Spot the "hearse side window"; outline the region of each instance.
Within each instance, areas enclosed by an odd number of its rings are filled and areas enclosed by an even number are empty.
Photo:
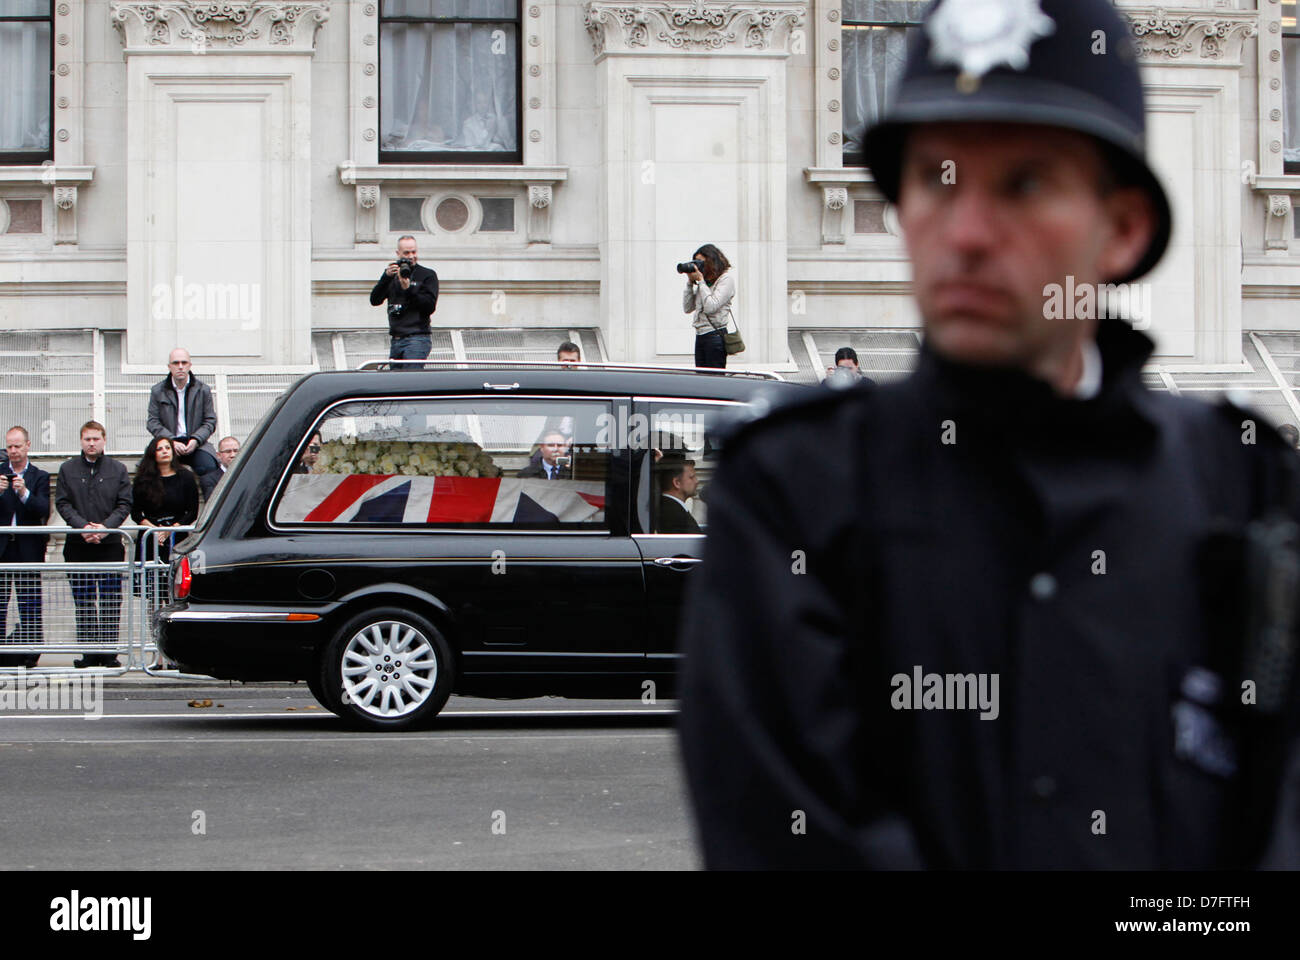
[[[693,404],[686,402],[641,402],[637,403],[637,413],[645,417],[648,430],[647,445],[649,449],[649,483],[642,485],[640,509],[643,519],[643,528],[658,534],[701,534],[707,529],[707,489],[717,465],[718,452],[706,433],[718,418],[735,409],[731,405]]]
[[[338,525],[348,524],[529,529],[608,530],[605,509],[611,452],[601,430],[610,418],[611,404],[602,401],[511,398],[469,398],[440,400],[383,399],[347,402],[331,408],[303,439],[290,474],[272,514],[275,524]]]

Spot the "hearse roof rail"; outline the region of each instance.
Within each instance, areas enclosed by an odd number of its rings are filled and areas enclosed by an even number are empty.
[[[783,377],[774,372],[661,365],[598,362],[522,361],[490,360],[396,360],[387,359],[365,362],[355,369],[367,371],[393,370],[402,365],[422,365],[424,369],[441,370],[462,370],[512,368],[518,367],[537,370],[556,369],[589,369],[605,371],[657,372],[709,376],[735,377],[775,381],[784,381]]]

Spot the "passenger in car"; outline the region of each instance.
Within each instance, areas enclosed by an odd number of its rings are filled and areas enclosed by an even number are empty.
[[[321,451],[322,437],[319,431],[313,433],[308,446],[294,470],[294,474],[309,474],[313,472]]]
[[[695,461],[673,454],[666,454],[655,465],[660,492],[658,534],[702,534],[702,530],[684,501],[696,495],[699,483],[695,468]]]
[[[523,479],[572,479],[572,472],[568,456],[570,443],[569,437],[557,430],[544,433],[540,447],[540,458],[530,463],[518,472],[517,477]]]

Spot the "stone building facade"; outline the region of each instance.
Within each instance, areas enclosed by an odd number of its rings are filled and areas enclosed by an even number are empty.
[[[222,387],[272,395],[284,378],[378,353],[386,317],[365,298],[401,234],[412,233],[443,286],[435,323],[447,358],[519,350],[541,360],[552,342],[573,332],[603,360],[689,364],[692,335],[674,266],[705,241],[718,244],[737,266],[737,312],[748,346],[739,363],[812,379],[839,343],[858,344],[881,375],[906,367],[917,327],[896,220],[853,155],[859,126],[887,97],[904,39],[924,4],[899,0],[0,0],[0,56],[11,91],[0,95],[0,331],[1,393],[27,393],[22,376],[44,372],[51,403],[74,385],[77,369],[44,370],[41,357],[68,351],[49,336],[74,333],[92,384],[68,408],[112,416],[115,386],[121,415],[134,421],[133,389],[161,375],[169,347],[183,343]],[[1170,252],[1144,292],[1158,349],[1152,385],[1208,391],[1235,383],[1256,391],[1277,419],[1300,420],[1294,381],[1300,258],[1294,203],[1300,191],[1299,35],[1295,0],[1202,0],[1166,7],[1124,2],[1145,65],[1153,162],[1170,190],[1176,220]],[[245,414],[226,407],[232,430],[250,424],[256,396]]]

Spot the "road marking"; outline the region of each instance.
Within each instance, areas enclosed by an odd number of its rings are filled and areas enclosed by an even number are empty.
[[[110,745],[178,743],[193,744],[219,743],[234,744],[259,743],[290,743],[365,742],[369,741],[395,743],[454,741],[471,742],[482,740],[523,740],[594,739],[620,740],[633,739],[659,739],[677,736],[673,730],[654,733],[626,734],[478,735],[410,736],[397,732],[375,736],[362,735],[342,736],[315,736],[256,738],[181,737],[137,739],[84,739],[28,740],[0,738],[0,745]]]
[[[71,714],[20,714],[0,716],[0,724],[7,720],[53,720],[68,719],[81,720],[170,719],[182,718],[206,720],[215,719],[255,719],[288,718],[289,714],[311,717],[338,719],[334,714],[323,710],[288,709],[273,713],[243,713],[239,711],[203,714],[185,712],[140,714],[126,713],[95,715]],[[442,711],[437,717],[489,718],[494,717],[520,717],[541,718],[562,716],[567,717],[585,716],[592,717],[674,716],[679,711],[671,710],[552,710],[526,711],[503,710],[499,711]],[[206,710],[212,708],[192,708]]]

